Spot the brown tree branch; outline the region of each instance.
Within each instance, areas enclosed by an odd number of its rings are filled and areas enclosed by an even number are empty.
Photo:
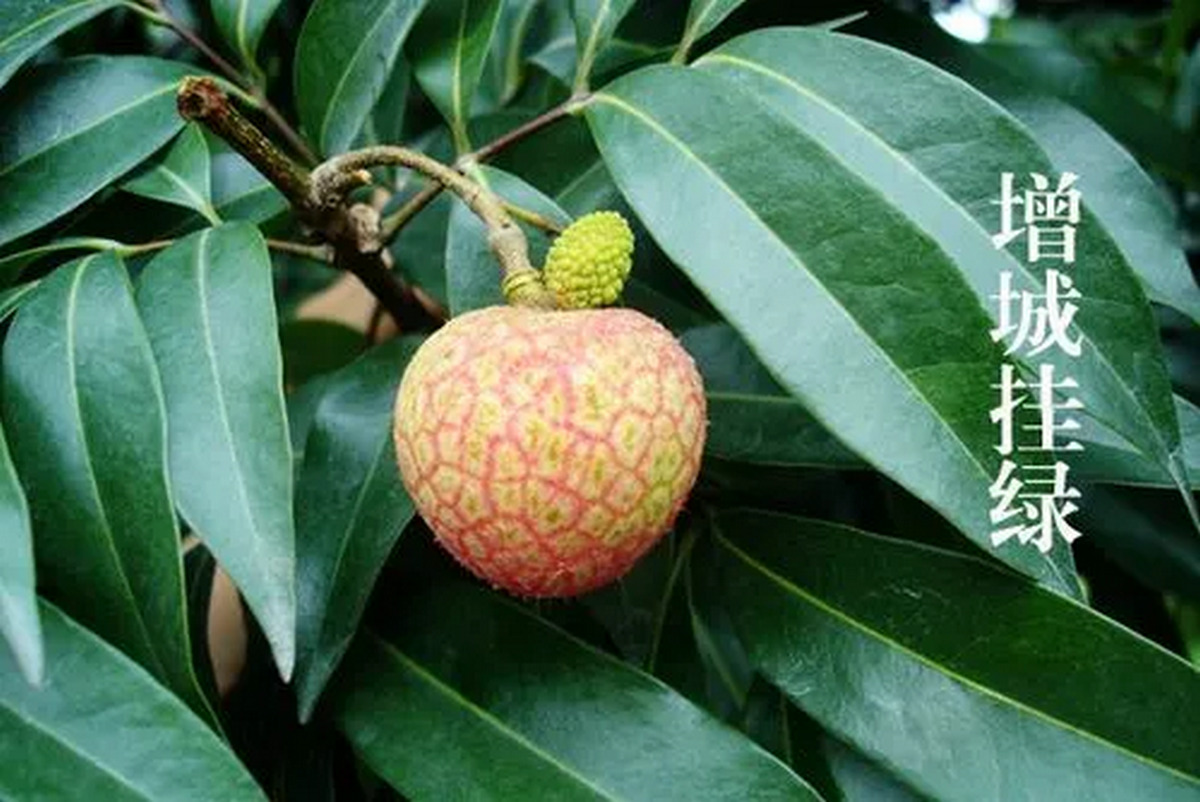
[[[227,95],[212,78],[185,78],[178,91],[177,108],[184,118],[202,123],[255,166],[289,201],[302,223],[316,231],[333,248],[333,265],[357,276],[384,306],[402,330],[421,330],[434,328],[438,323],[390,268],[389,259],[379,235],[379,213],[367,204],[346,204],[343,197],[317,192],[313,174],[281,151],[234,107]],[[345,179],[327,180],[328,185],[346,189]]]

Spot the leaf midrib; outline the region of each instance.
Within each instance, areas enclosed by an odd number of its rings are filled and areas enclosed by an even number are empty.
[[[1003,704],[1086,740],[1090,740],[1146,765],[1162,770],[1196,785],[1200,785],[1200,778],[1165,764],[1156,759],[1133,751],[1089,730],[1081,729],[1052,715],[986,686],[949,668],[919,653],[807,591],[787,578],[776,573],[733,544],[714,523],[714,535],[725,547],[750,567],[804,602],[938,673]]]
[[[981,224],[939,186],[918,169],[905,155],[869,128],[863,125],[822,94],[760,63],[741,57],[718,52],[705,55],[692,66],[702,66],[703,62],[725,62],[757,72],[790,88],[828,110],[849,127],[859,131],[884,152],[892,156],[901,168],[913,176],[957,216],[985,236],[989,236]],[[1152,433],[1166,455],[1174,452],[1169,443],[1163,440],[1157,426],[1141,402],[1124,379],[1115,369],[1103,349],[1098,348],[1085,329],[1077,327],[1082,344],[1089,343],[1096,360],[1116,381],[1144,424],[1148,424],[1148,431]],[[1034,286],[1044,289],[1044,284],[1029,272],[1026,266],[1004,249],[997,249],[1003,259],[1017,269]],[[1087,414],[1115,431],[1122,429],[1090,409]],[[827,152],[856,175],[862,176],[858,169],[831,151]],[[1135,446],[1137,453],[1156,463],[1155,458]]]
[[[30,153],[16,162],[0,168],[0,181],[9,174],[31,161],[44,156],[62,145],[88,133],[95,129],[111,122],[117,117],[139,106],[145,105],[160,96],[175,91],[176,84],[173,82],[160,89],[142,96],[128,103],[113,110],[65,136],[55,139],[42,149]]]
[[[990,486],[992,480],[973,452],[969,449],[955,430],[950,427],[913,383],[907,374],[897,366],[888,354],[861,326],[858,321],[818,277],[807,269],[803,261],[757,214],[708,164],[650,115],[626,101],[606,92],[598,92],[593,96],[594,102],[609,103],[633,117],[639,119],[653,132],[691,161],[739,206],[744,209],[748,217],[778,246],[791,262],[810,277],[815,287],[825,294],[831,306],[848,321],[850,326],[859,332],[864,341],[894,373],[902,384],[906,386],[919,407],[923,407],[932,418],[938,429],[948,434],[951,442],[955,443],[981,477],[984,487]],[[1043,558],[1043,564],[1047,565],[1065,589],[1073,586],[1062,575],[1057,565],[1051,560]],[[814,412],[809,412],[827,428],[832,429]],[[710,299],[717,306],[721,299]]]
[[[491,712],[479,706],[461,694],[458,690],[447,684],[391,643],[377,636],[369,636],[389,655],[437,692],[497,731],[503,736],[519,745],[558,770],[564,775],[602,798],[616,801],[620,798],[599,787],[519,732],[506,724]]]
[[[50,13],[37,19],[0,41],[0,53],[14,41],[47,24],[59,17],[75,11],[84,6],[91,5],[118,5],[112,0],[82,0],[76,3],[56,9]]]
[[[85,459],[87,480],[104,535],[103,542],[111,556],[122,589],[134,614],[139,630],[145,641],[146,654],[153,660],[157,668],[156,675],[166,680],[169,675],[151,637],[141,608],[129,582],[124,563],[113,539],[111,526],[95,475],[78,393],[76,378],[75,341],[77,294],[84,274],[97,256],[89,256],[82,259],[69,288],[65,318],[66,336],[66,356],[71,407],[75,414],[76,431]]]
[[[375,20],[367,30],[359,45],[345,63],[345,67],[325,108],[319,131],[318,146],[324,150],[329,126],[341,102],[342,94],[350,75],[358,63],[363,52],[374,39],[383,22],[397,5],[408,0],[389,0],[384,11]],[[415,11],[410,14],[396,37],[398,41],[396,48],[398,52],[401,43],[407,38],[407,34],[411,28],[416,16],[416,10],[424,6],[426,0],[415,0]]]
[[[223,386],[212,336],[208,307],[206,269],[207,260],[206,256],[211,229],[199,233],[194,263],[201,327],[205,356],[210,369],[214,387],[215,405],[221,425],[221,432],[228,446],[236,480],[234,485],[253,535],[250,539],[254,568],[259,569],[266,565],[262,551],[262,531],[246,490],[245,472],[238,455],[237,440],[233,434],[224,395]],[[274,609],[274,594],[269,598]]]
[[[98,758],[87,752],[80,746],[46,726],[36,719],[27,716],[6,700],[1,700],[0,705],[22,723],[62,746],[69,752],[75,755],[86,765],[91,766],[102,774],[111,778],[119,785],[127,789],[136,796],[149,802],[153,802],[155,798],[143,792],[115,769],[111,768]]]

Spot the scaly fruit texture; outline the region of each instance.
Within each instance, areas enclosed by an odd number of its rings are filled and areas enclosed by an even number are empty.
[[[543,267],[543,277],[561,309],[579,309],[599,307],[616,302],[631,270],[634,236],[626,220],[617,212],[601,211],[582,216],[568,227],[552,244]]]
[[[572,596],[600,587],[621,576],[670,528],[698,474],[706,427],[705,395],[695,364],[673,336],[657,322],[634,310],[541,311],[515,307],[492,307],[460,315],[428,339],[410,361],[397,395],[394,429],[397,458],[405,486],[442,546],[477,576],[512,593],[530,597]]]

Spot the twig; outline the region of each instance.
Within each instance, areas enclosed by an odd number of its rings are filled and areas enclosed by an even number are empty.
[[[225,93],[212,78],[186,78],[181,84],[177,97],[177,106],[183,118],[200,122],[224,140],[249,161],[285,196],[302,222],[319,233],[333,249],[333,265],[356,275],[385,307],[399,326],[406,330],[418,330],[436,327],[437,323],[389,267],[387,254],[379,238],[379,213],[367,204],[349,205],[320,197],[314,190],[314,176],[282,152],[234,107]]]
[[[315,245],[268,238],[266,242],[269,248],[276,251],[305,257],[323,263],[332,264],[334,260],[332,252],[328,245]]]
[[[502,267],[504,293],[511,303],[552,309],[555,305],[554,296],[543,286],[539,272],[530,264],[527,240],[523,231],[512,219],[500,198],[483,186],[454,169],[422,153],[395,146],[374,146],[331,158],[314,170],[312,176],[312,203],[321,209],[340,202],[350,187],[360,182],[360,171],[376,166],[397,165],[413,169],[437,181],[456,194],[484,223],[488,230],[488,244]]]
[[[404,226],[440,195],[444,185],[437,182],[429,182],[394,213],[384,218],[381,223],[381,238],[385,244],[390,243]]]
[[[248,95],[253,101],[253,105],[267,118],[299,156],[309,163],[316,163],[316,158],[305,142],[270,101],[261,87],[252,81],[205,42],[200,36],[173,17],[160,0],[147,0],[148,12],[143,14],[147,18],[170,29],[208,59],[221,72]]]
[[[511,216],[545,231],[555,234],[561,234],[564,229],[562,225],[553,220],[538,213],[513,204],[504,200],[504,206]]]
[[[462,172],[467,166],[488,161],[515,144],[548,126],[584,108],[591,100],[591,96],[585,94],[572,97],[562,104],[542,114],[472,152],[457,159],[456,167]],[[445,185],[435,181],[425,186],[399,209],[384,219],[381,224],[382,240],[386,245],[394,239],[406,224],[438,197]]]

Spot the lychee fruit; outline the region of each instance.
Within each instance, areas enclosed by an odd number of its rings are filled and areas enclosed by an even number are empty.
[[[706,407],[702,383],[692,359],[671,334],[653,319],[630,309],[547,311],[518,307],[492,307],[457,316],[425,342],[410,361],[397,394],[394,421],[396,453],[404,485],[439,542],[463,565],[490,584],[525,597],[565,597],[587,592],[621,577],[672,525],[697,477],[705,437]]]
[[[621,214],[611,211],[599,211],[582,216],[560,234],[548,252],[542,274],[547,287],[555,296],[559,309],[579,309],[599,307],[616,302],[631,270],[634,239],[632,230]]]

